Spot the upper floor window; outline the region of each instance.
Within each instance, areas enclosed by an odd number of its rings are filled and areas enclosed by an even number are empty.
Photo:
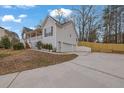
[[[44,29],[44,36],[46,37],[47,36],[46,29]]]
[[[44,37],[53,36],[53,26],[49,27],[51,28],[45,28],[44,31]]]
[[[51,26],[51,36],[53,36],[53,26]]]

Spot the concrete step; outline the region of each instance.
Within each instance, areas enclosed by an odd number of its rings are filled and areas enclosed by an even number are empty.
[[[91,48],[83,46],[78,46],[76,50],[78,52],[91,52]]]

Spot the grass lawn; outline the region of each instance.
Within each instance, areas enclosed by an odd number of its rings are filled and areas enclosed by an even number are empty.
[[[56,64],[71,60],[77,57],[77,55],[75,54],[65,54],[65,55],[45,53],[37,51],[29,50],[20,50],[16,51],[10,50],[0,50],[0,75],[16,72],[18,72],[31,69],[47,66]]]

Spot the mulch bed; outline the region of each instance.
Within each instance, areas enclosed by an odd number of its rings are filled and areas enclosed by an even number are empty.
[[[20,52],[14,53],[4,57],[0,57],[0,75],[11,73],[18,72],[31,69],[42,67],[56,64],[68,61],[73,59],[77,57],[77,55],[75,54],[65,54],[65,55],[45,53],[37,51],[29,50],[20,50],[23,52]],[[12,51],[13,52],[11,49],[10,52]]]

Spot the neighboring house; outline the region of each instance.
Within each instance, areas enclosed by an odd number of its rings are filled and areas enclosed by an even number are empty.
[[[9,41],[15,40],[19,40],[19,39],[18,35],[14,32],[12,32],[2,27],[0,27],[0,41],[2,37],[6,36],[11,40]]]
[[[28,40],[27,41],[33,49],[34,47],[35,46],[37,41],[40,41],[45,44],[52,44],[53,48],[55,48],[57,52],[61,52],[74,51],[76,50],[77,42],[78,38],[77,40],[77,35],[74,25],[72,21],[69,21],[65,23],[60,24],[62,23],[60,23],[50,16],[46,17],[46,18],[44,22],[43,21],[42,27],[40,31],[41,31],[41,34],[37,34],[39,35],[35,34],[38,32],[33,31],[29,30],[31,31],[27,31],[25,32],[25,36],[24,40]]]

